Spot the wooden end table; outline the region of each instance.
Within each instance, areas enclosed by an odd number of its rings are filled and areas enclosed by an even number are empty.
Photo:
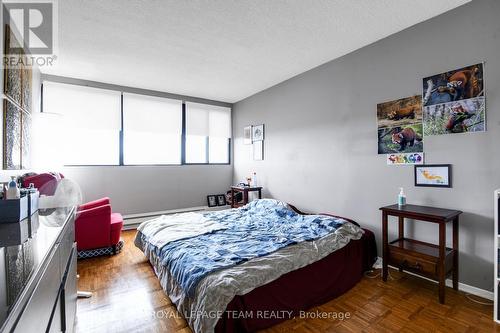
[[[396,205],[381,207],[382,215],[383,259],[383,266],[382,275],[383,281],[387,281],[388,269],[388,265],[398,267],[400,271],[406,270],[425,277],[439,281],[439,302],[444,305],[445,299],[445,278],[452,274],[453,289],[458,290],[458,258],[459,250],[458,246],[459,236],[458,223],[459,225],[459,216],[463,211],[415,205],[408,205],[400,206]],[[404,218],[434,223],[439,224],[439,244],[437,245],[407,238],[404,235]],[[394,216],[398,217],[399,227],[397,239],[389,243],[388,240],[388,216]],[[453,229],[452,236],[452,248],[446,248],[446,225],[450,221],[452,224]]]
[[[240,186],[231,186],[231,206],[232,208],[236,208],[244,205],[248,203],[248,193],[251,192],[258,192],[258,196],[260,200],[262,197],[262,187]],[[243,193],[243,201],[240,205],[235,199],[235,195],[238,191]]]

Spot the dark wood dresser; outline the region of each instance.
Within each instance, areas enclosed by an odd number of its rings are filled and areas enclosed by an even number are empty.
[[[388,265],[396,267],[401,271],[405,270],[438,281],[439,285],[439,299],[440,303],[444,303],[445,299],[445,278],[452,274],[453,288],[458,291],[458,224],[461,211],[424,206],[412,205],[399,206],[395,205],[381,207],[382,215],[383,261],[383,269],[382,276],[384,281],[387,281],[388,269]],[[435,223],[439,225],[439,245],[419,241],[414,239],[406,238],[404,234],[404,218],[420,221]],[[398,218],[398,239],[388,242],[388,216],[394,216]],[[452,248],[446,247],[446,225],[450,221],[452,224],[453,229],[452,236]]]
[[[76,274],[76,261],[77,257],[74,233],[75,208],[61,208],[48,211],[40,211],[19,223],[0,223],[0,332],[17,332],[21,333],[40,332],[73,332],[76,314],[77,287]]]

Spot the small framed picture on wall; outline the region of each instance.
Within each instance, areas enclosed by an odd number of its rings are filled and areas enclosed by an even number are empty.
[[[262,161],[264,156],[264,148],[263,141],[257,141],[253,143],[253,159],[256,161]]]
[[[252,141],[254,142],[263,141],[264,139],[264,126],[265,125],[262,124],[258,125],[252,126]]]
[[[432,165],[415,165],[414,174],[415,186],[424,187],[437,187],[450,188],[452,187],[451,168],[451,164],[436,164]]]
[[[244,145],[248,145],[252,144],[252,126],[250,125],[244,127],[243,143]]]

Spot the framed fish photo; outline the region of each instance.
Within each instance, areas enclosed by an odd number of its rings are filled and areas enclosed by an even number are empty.
[[[451,164],[436,164],[432,165],[415,165],[414,174],[415,186],[420,187],[437,187],[450,188],[452,187],[451,168]]]

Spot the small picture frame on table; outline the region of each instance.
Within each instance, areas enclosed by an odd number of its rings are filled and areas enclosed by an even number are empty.
[[[218,206],[223,206],[227,205],[226,196],[224,194],[221,194],[217,195],[217,202]]]
[[[431,165],[415,165],[414,174],[415,186],[420,187],[431,187],[452,188],[452,183],[451,164],[433,164]]]
[[[218,202],[217,197],[216,195],[207,195],[207,199],[208,207],[214,207],[218,206]]]

